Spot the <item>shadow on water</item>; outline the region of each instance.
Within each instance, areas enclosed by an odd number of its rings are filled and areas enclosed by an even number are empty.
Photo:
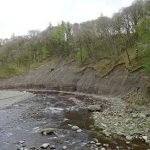
[[[94,123],[92,118],[91,117],[91,112],[90,114],[87,110],[81,109],[78,110],[65,112],[67,113],[65,113],[66,118],[70,119],[69,120],[69,124],[76,125],[83,129],[91,129],[88,127],[91,127],[89,126],[94,124],[92,123]]]

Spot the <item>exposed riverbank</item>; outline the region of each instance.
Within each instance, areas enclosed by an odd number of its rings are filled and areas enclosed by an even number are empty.
[[[19,75],[8,79],[1,79],[0,82],[0,88],[2,89],[15,88],[23,88],[28,89],[33,88],[40,89],[38,88],[47,89],[52,89],[70,91],[76,91],[90,93],[94,93],[102,95],[122,95],[122,96],[134,90],[136,90],[146,93],[147,91],[147,84],[149,80],[149,77],[145,76],[142,72],[138,71],[130,72],[122,65],[115,66],[112,71],[111,71],[104,76],[102,78],[102,74],[97,72],[98,71],[91,67],[82,67],[78,66],[75,62],[71,62],[68,60],[58,60],[56,61],[50,61],[46,63],[38,68],[33,70],[31,70],[27,73],[23,75]]]

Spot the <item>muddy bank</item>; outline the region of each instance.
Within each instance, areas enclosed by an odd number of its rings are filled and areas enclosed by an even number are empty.
[[[133,90],[143,91],[146,92],[146,85],[148,78],[145,76],[140,72],[129,73],[124,67],[125,66],[120,66],[116,67],[113,71],[106,76],[100,79],[100,75],[97,75],[95,70],[91,68],[84,69],[83,71],[79,72],[78,73],[78,68],[76,63],[74,62],[63,61],[65,60],[57,62],[57,63],[52,61],[46,63],[40,67],[34,70],[29,71],[28,73],[24,75],[20,75],[9,79],[0,80],[0,88],[34,88],[53,89],[62,90],[73,91],[77,91],[90,93],[94,93],[106,95],[106,94],[113,95],[123,95]]]

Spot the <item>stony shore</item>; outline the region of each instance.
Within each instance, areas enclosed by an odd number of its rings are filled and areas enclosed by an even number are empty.
[[[116,137],[116,136],[124,138],[129,142],[136,139],[140,139],[150,144],[150,110],[148,109],[138,110],[138,106],[137,109],[133,109],[129,107],[128,106],[122,99],[118,98],[112,98],[108,101],[111,103],[110,107],[109,107],[102,112],[93,112],[93,116],[95,124],[95,128],[96,127],[103,130],[104,134],[107,136],[112,136]]]

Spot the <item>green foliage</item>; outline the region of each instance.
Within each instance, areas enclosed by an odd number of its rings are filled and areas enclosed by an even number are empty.
[[[63,53],[65,49],[64,50],[65,46],[65,24],[63,21],[62,24],[57,26],[52,33],[52,39],[54,51],[56,51],[57,54],[59,54]]]
[[[77,55],[77,59],[81,64],[85,64],[87,61],[89,57],[88,56],[88,52],[85,50],[87,49],[81,48],[79,49],[78,50]]]
[[[45,60],[49,55],[49,53],[46,46],[44,45],[41,49],[42,60]]]
[[[146,73],[150,73],[150,62],[146,62],[144,66],[144,70]]]
[[[142,18],[138,26],[138,33],[140,42],[142,42],[144,44],[149,44],[150,40],[150,19],[148,19],[145,17],[143,18]]]
[[[150,9],[150,2],[146,3],[145,10],[146,8],[146,14],[140,21],[138,27],[138,33],[140,45],[140,49],[143,50],[143,54],[145,59],[144,70],[146,73],[150,73],[150,13],[149,15]]]
[[[15,74],[16,74],[16,72],[15,68],[11,67],[8,65],[0,65],[0,78],[10,77],[11,76]]]

